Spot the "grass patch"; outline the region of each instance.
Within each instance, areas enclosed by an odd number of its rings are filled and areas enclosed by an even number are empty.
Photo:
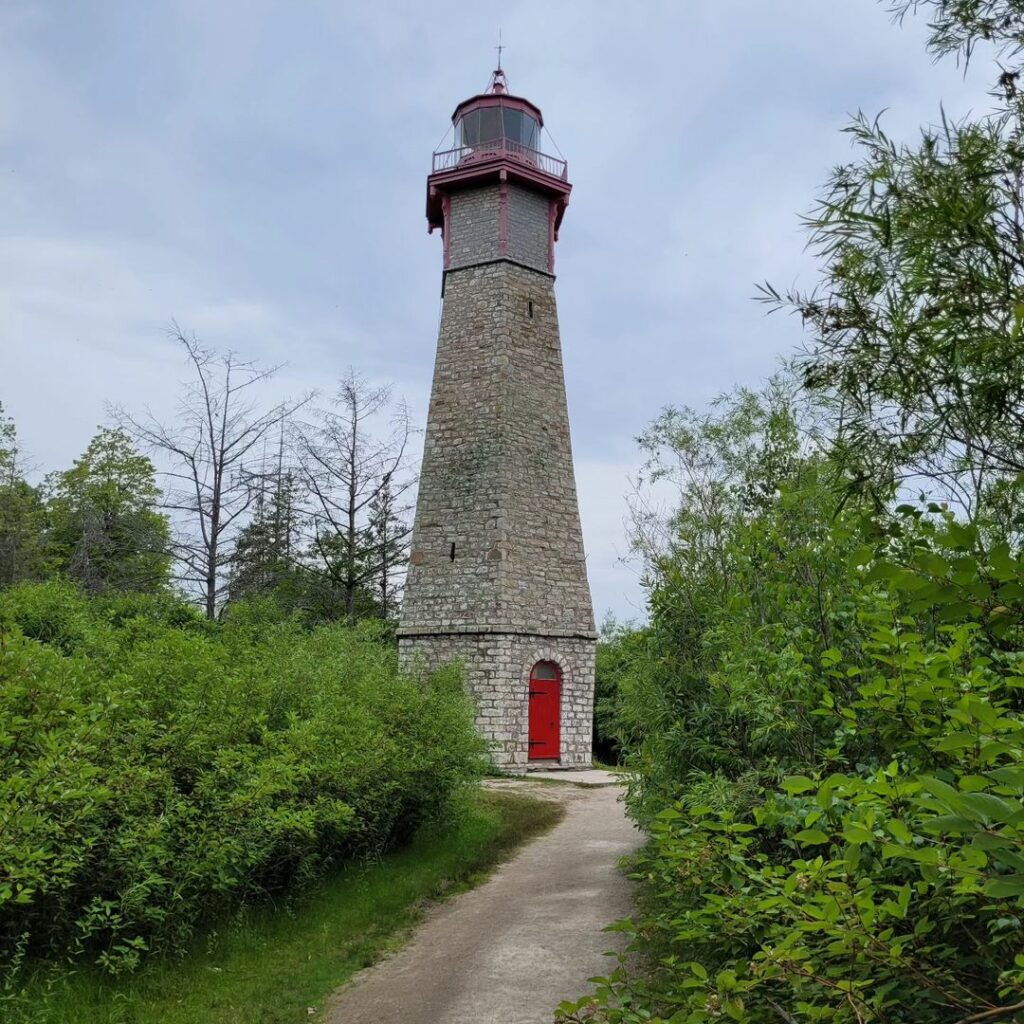
[[[0,1000],[0,1015],[6,1020],[51,1024],[287,1024],[314,1019],[307,1008],[322,1009],[326,997],[356,972],[399,944],[430,902],[475,885],[518,845],[552,827],[565,813],[559,804],[518,794],[482,790],[472,794],[456,824],[424,830],[409,847],[388,855],[376,864],[348,867],[326,881],[297,906],[287,909],[264,907],[249,910],[209,933],[185,959],[154,963],[125,980],[86,971],[58,979],[39,975],[30,982],[21,1010],[12,1019]]]

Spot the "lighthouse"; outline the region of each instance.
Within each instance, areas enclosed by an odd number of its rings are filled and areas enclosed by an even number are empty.
[[[453,113],[454,146],[435,153],[427,185],[428,230],[440,232],[443,245],[442,310],[407,580],[398,637],[403,666],[427,670],[458,661],[477,710],[477,724],[498,767],[513,770],[552,766],[590,766],[596,637],[577,499],[555,293],[555,248],[571,190],[566,162],[542,151],[542,111],[528,100],[510,94],[503,70],[496,70],[486,91],[459,104]]]

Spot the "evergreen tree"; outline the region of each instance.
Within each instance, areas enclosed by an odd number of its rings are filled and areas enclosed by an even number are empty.
[[[293,473],[284,467],[282,447],[276,468],[272,473],[259,475],[252,519],[239,533],[232,558],[228,594],[229,602],[255,597],[274,598],[285,615],[306,603],[305,594],[309,584],[307,571],[300,565],[299,558],[301,546],[297,510],[300,497],[300,488]]]
[[[372,569],[365,556],[369,543],[367,529],[357,530],[355,546],[351,545],[348,533],[342,530],[332,530],[318,523],[317,529],[305,552],[304,563],[308,576],[305,587],[305,607],[313,621],[335,621],[346,619],[351,623],[361,619],[383,617],[372,582]]]
[[[400,605],[400,575],[406,563],[410,530],[402,515],[407,510],[398,506],[391,480],[391,474],[386,474],[378,491],[370,502],[368,522],[366,533],[368,558],[371,570],[369,587],[378,606],[380,616],[385,619],[396,618]]]
[[[25,480],[21,454],[13,420],[5,415],[0,404],[0,589],[20,581],[41,579],[46,572],[45,508],[38,490]]]
[[[167,586],[170,564],[170,534],[167,518],[156,509],[160,495],[151,461],[136,450],[127,434],[120,429],[102,428],[71,469],[48,478],[51,545],[60,570],[92,595],[114,590],[153,592]]]

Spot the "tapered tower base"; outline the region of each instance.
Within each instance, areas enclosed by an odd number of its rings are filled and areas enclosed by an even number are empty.
[[[450,663],[461,664],[467,688],[477,707],[477,731],[490,743],[492,763],[503,770],[522,771],[530,766],[530,679],[534,666],[545,661],[558,665],[561,671],[560,704],[560,740],[557,761],[561,767],[589,767],[592,762],[593,699],[596,646],[595,639],[507,634],[455,634],[439,636],[404,637],[399,640],[400,658],[407,670],[429,671]]]

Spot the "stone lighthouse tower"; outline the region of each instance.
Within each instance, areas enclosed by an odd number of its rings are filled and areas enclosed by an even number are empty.
[[[435,153],[427,185],[427,225],[441,231],[444,252],[443,305],[410,562],[399,634],[400,654],[406,666],[460,662],[478,709],[478,728],[491,743],[494,763],[514,770],[556,763],[569,767],[590,765],[596,638],[576,493],[554,286],[555,245],[570,192],[566,163],[541,152],[542,114],[532,102],[509,94],[503,71],[497,70],[486,92],[462,102],[453,112],[454,148]]]

